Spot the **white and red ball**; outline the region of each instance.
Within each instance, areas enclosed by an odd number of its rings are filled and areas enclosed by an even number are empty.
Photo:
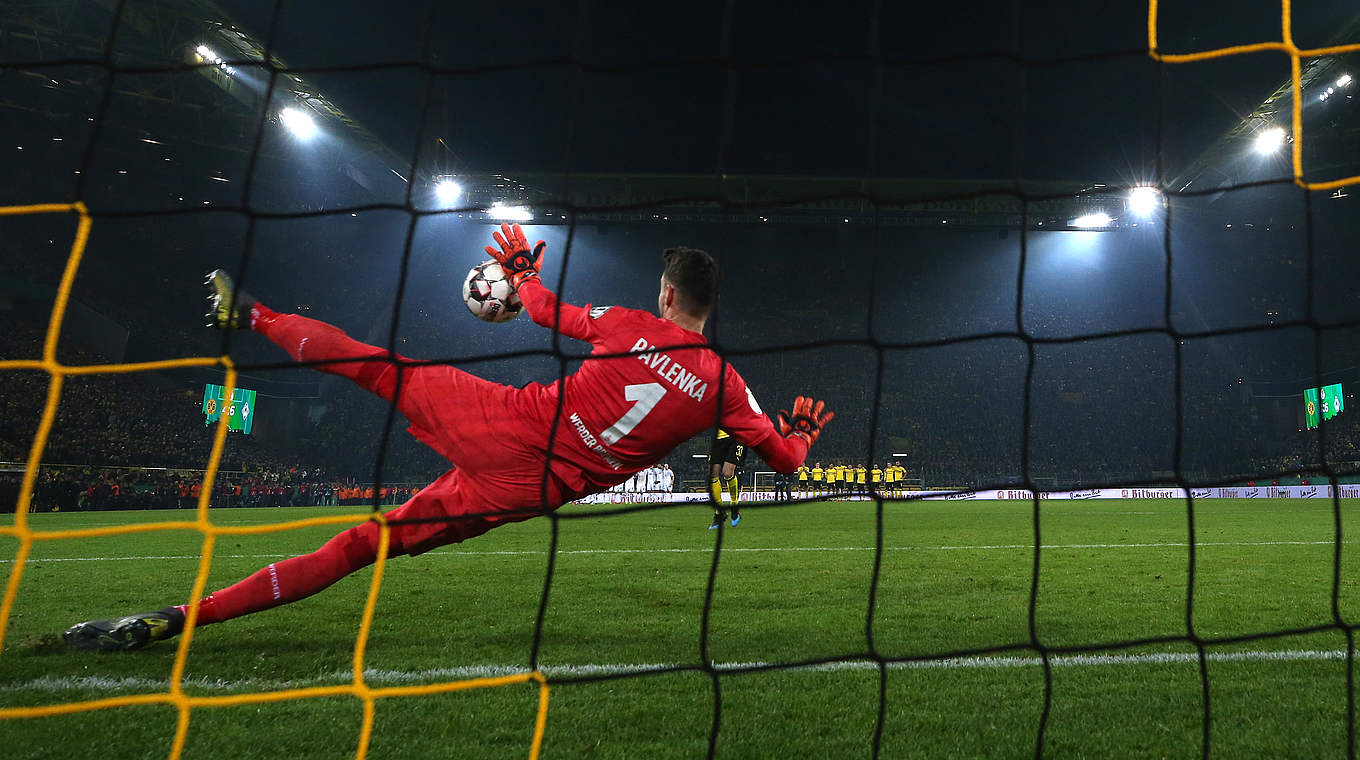
[[[508,321],[519,315],[522,310],[522,304],[515,290],[508,280],[500,264],[494,260],[489,260],[471,268],[463,285],[463,298],[466,306],[473,315],[485,321],[496,323]]]

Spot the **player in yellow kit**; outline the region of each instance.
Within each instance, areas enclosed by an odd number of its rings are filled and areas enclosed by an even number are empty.
[[[737,473],[744,463],[747,447],[723,429],[719,428],[712,441],[709,455],[710,471],[710,493],[714,501],[715,514],[709,530],[716,529],[727,516],[728,504],[731,512],[730,523],[731,527],[737,527],[742,519],[738,504],[739,498],[739,484]]]
[[[811,471],[813,495],[819,497],[824,495],[824,481],[825,473],[819,461],[815,463]]]

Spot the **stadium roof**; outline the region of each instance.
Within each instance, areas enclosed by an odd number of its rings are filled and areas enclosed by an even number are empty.
[[[1304,101],[1304,170],[1313,181],[1360,173],[1360,122],[1354,108],[1354,87],[1329,103],[1319,97],[1337,80],[1348,73],[1354,76],[1360,74],[1359,56],[1343,55],[1301,60],[1300,80]],[[1262,174],[1241,158],[1250,155],[1250,143],[1261,130],[1276,126],[1289,130],[1292,122],[1293,80],[1291,76],[1283,81],[1238,123],[1217,139],[1185,167],[1177,172],[1167,187],[1174,191],[1228,186],[1261,179]],[[1353,43],[1360,38],[1360,12],[1355,12],[1319,48]]]
[[[110,118],[101,126],[95,169],[114,171],[131,162],[145,187],[164,189],[180,203],[240,201],[241,183],[254,158],[252,205],[276,196],[281,210],[307,212],[376,203],[404,203],[414,152],[422,153],[415,179],[422,185],[444,174],[456,174],[463,193],[457,204],[466,208],[523,203],[560,212],[540,214],[535,221],[552,223],[566,207],[584,210],[585,221],[782,221],[1014,227],[1023,221],[1056,225],[1092,209],[1118,214],[1127,188],[1147,182],[1136,165],[1121,177],[1105,163],[1092,163],[1087,171],[1020,181],[1003,172],[980,174],[902,176],[912,162],[899,160],[879,176],[826,176],[810,171],[602,171],[588,164],[550,171],[527,162],[491,171],[498,160],[476,143],[451,148],[445,140],[456,105],[450,95],[422,125],[421,143],[393,147],[392,127],[370,129],[355,112],[380,120],[383,106],[352,96],[349,110],[325,86],[272,52],[265,61],[265,44],[218,3],[202,0],[124,3],[95,0],[96,14],[84,0],[56,0],[43,3],[0,2],[0,70],[8,84],[0,98],[6,130],[31,138],[65,143],[65,158],[30,159],[67,175],[85,165],[81,137],[91,134],[85,123],[103,108]],[[1290,90],[1287,83],[1182,169],[1169,170],[1172,191],[1212,181],[1214,186],[1256,179],[1238,161],[1244,139],[1286,109]],[[306,161],[271,128],[285,106],[304,107],[343,139],[343,146]],[[1330,158],[1309,162],[1317,170],[1343,166],[1358,152],[1335,149],[1357,142],[1353,117],[1349,122],[1308,133]],[[1342,68],[1338,58],[1308,61],[1304,69],[1306,90]],[[1360,14],[1337,30],[1332,40],[1353,38],[1360,29]],[[983,99],[959,82],[958,105]],[[118,66],[108,100],[102,100],[110,64]],[[914,104],[893,101],[884,106],[913,116]],[[938,101],[928,118],[944,117],[952,104]],[[959,149],[943,143],[921,149],[925,155]],[[1022,163],[999,146],[1000,163]],[[42,197],[71,196],[58,185]],[[1148,137],[1130,126],[1131,143]],[[171,144],[149,156],[147,145]],[[794,90],[808,84],[792,73]],[[367,68],[343,63],[346,71]]]

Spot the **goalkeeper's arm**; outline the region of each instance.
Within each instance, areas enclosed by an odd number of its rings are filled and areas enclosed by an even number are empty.
[[[545,241],[539,240],[531,250],[520,224],[502,224],[499,231],[492,232],[498,247],[486,246],[485,249],[502,267],[528,313],[535,323],[579,340],[589,340],[592,334],[587,309],[560,302],[555,295],[541,283],[539,275],[542,252],[546,246]]]
[[[745,443],[751,446],[773,470],[786,474],[792,473],[805,462],[808,451],[818,438],[823,426],[834,418],[834,414],[826,410],[824,402],[816,401],[809,397],[797,397],[792,413],[783,410],[779,411],[777,429],[754,403],[754,399],[747,392],[733,393],[729,390],[724,427]]]
[[[556,330],[569,337],[580,340],[589,341],[593,335],[587,308],[560,302],[556,295],[543,285],[538,277],[523,279],[518,289],[518,294],[526,310],[533,321],[541,326]]]

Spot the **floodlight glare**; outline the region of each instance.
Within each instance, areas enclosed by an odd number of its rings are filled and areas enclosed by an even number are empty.
[[[1255,142],[1255,149],[1258,154],[1267,155],[1274,153],[1283,145],[1285,137],[1285,132],[1283,128],[1275,127],[1261,131],[1257,136]]]
[[[313,138],[319,130],[312,118],[301,110],[292,107],[283,109],[280,114],[280,119],[286,128],[302,141],[307,141]]]
[[[1352,76],[1349,74],[1345,74],[1336,80],[1336,87],[1344,87],[1352,82]]]
[[[1076,228],[1087,229],[1107,227],[1114,221],[1112,217],[1103,212],[1097,212],[1080,216],[1070,221],[1069,226]]]
[[[531,221],[533,217],[532,212],[527,207],[519,206],[508,206],[498,202],[492,205],[485,213],[493,219],[504,221]]]
[[[234,76],[235,70],[226,64],[225,62],[214,50],[203,44],[200,44],[194,49],[200,60],[215,64],[222,70],[229,74]]]
[[[452,178],[444,178],[437,181],[434,188],[435,195],[440,204],[446,206],[452,206],[457,200],[461,194],[461,187]]]
[[[1130,192],[1128,198],[1128,208],[1134,215],[1145,218],[1152,215],[1160,204],[1160,194],[1157,188],[1148,186],[1134,187]]]

